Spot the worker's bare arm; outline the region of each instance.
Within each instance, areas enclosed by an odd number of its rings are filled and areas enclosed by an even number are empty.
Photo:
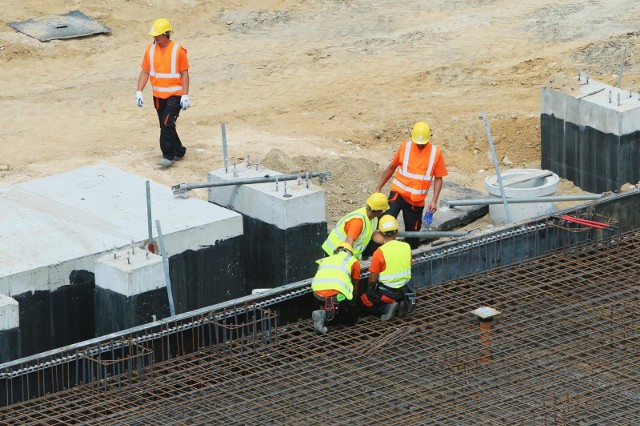
[[[390,163],[383,173],[379,182],[374,192],[382,192],[382,189],[387,182],[391,177],[395,171],[396,167],[393,163]]]

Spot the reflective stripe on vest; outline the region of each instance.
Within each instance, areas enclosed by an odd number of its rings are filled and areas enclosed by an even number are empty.
[[[428,166],[424,174],[417,174],[409,172],[409,167],[411,163],[411,156],[410,158],[411,148],[410,141],[404,142],[404,154],[401,167],[397,168],[392,181],[392,186],[398,187],[390,190],[395,190],[409,198],[414,194],[413,200],[424,200],[428,192],[433,176],[432,176],[437,154],[437,147],[431,144],[431,151]],[[413,186],[409,185],[413,182]]]
[[[351,280],[351,269],[353,265],[357,260],[348,253],[343,251],[339,253],[317,261],[320,264],[318,270],[311,283],[311,289],[315,292],[325,290],[335,290],[339,292],[349,300],[353,299],[353,286]]]
[[[171,41],[173,48],[171,52],[169,73],[157,73],[155,69],[155,51],[160,48],[155,44],[151,46],[149,54],[150,68],[150,80],[153,92],[164,93],[169,93],[182,91],[181,75],[177,69],[178,65],[178,53],[180,49],[180,45]]]
[[[411,248],[409,244],[401,241],[394,240],[384,243],[379,249],[383,252],[386,266],[385,270],[380,272],[379,277],[379,281],[386,286],[392,288],[399,288],[406,284],[411,279]]]
[[[357,259],[361,259],[362,253],[370,241],[373,234],[373,230],[377,227],[377,218],[369,220],[366,213],[366,207],[363,207],[348,214],[338,222],[325,241],[322,246],[323,250],[329,255],[333,254],[338,245],[345,241],[347,236],[344,229],[345,223],[354,218],[360,218],[363,222],[362,230],[360,234],[353,244],[354,253],[353,254]]]

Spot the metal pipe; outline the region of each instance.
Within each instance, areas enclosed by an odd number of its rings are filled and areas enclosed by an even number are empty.
[[[192,189],[203,188],[218,187],[236,185],[250,184],[270,182],[276,182],[290,180],[297,180],[303,176],[316,177],[323,179],[325,179],[331,176],[331,172],[302,172],[304,173],[296,174],[278,175],[274,176],[266,175],[262,177],[237,179],[219,182],[195,183],[183,183],[172,186],[173,193],[181,193]]]
[[[590,195],[556,196],[534,197],[509,198],[509,203],[524,203],[547,202],[575,201],[588,200],[596,200],[602,198],[606,194],[590,194]],[[502,200],[495,198],[488,199],[477,199],[455,200],[440,200],[440,207],[445,207],[447,208],[463,206],[498,204],[502,203]]]
[[[499,166],[488,122],[486,115],[483,111],[481,114],[483,119],[484,124],[488,138],[489,143],[493,161],[496,172],[497,178],[499,185],[503,204],[505,209],[506,217],[508,223],[512,223],[512,220],[510,211],[505,193]]]
[[[158,234],[159,244],[161,252],[163,263],[164,271],[169,303],[171,317],[174,317],[176,315],[170,279],[168,257],[165,248],[164,244],[163,235],[161,229],[160,221],[156,219],[156,225]]]
[[[625,60],[626,60],[627,46],[625,45],[624,51],[623,53],[622,60],[620,64],[618,80],[618,88],[621,88],[621,83],[624,66]]]
[[[148,233],[147,249],[151,245],[153,241],[152,220],[151,208],[150,189],[150,183],[148,179],[146,182],[146,191],[147,211]]]
[[[225,122],[221,123],[222,142],[223,148],[223,155],[225,172],[227,171],[228,165],[228,159],[227,144],[226,131]]]
[[[431,238],[448,237],[460,237],[465,236],[469,234],[469,232],[455,231],[398,231],[398,237],[412,237],[416,238],[427,237]]]

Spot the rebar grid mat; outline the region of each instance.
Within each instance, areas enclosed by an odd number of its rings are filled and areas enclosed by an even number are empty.
[[[0,424],[116,424],[323,425],[327,424],[374,425],[404,424],[485,425],[638,425],[640,412],[640,231],[605,244],[582,246],[523,263],[424,289],[418,292],[418,305],[409,318],[385,322],[376,317],[364,317],[354,326],[331,330],[325,336],[314,333],[310,318],[279,327],[277,344],[260,344],[238,351],[221,352],[212,348],[155,364],[152,378],[117,388],[78,387],[0,409]],[[483,306],[493,307],[502,313],[483,325],[471,311]]]

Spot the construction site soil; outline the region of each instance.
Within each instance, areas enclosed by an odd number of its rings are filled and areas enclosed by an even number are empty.
[[[334,177],[325,184],[329,225],[360,204],[371,193],[401,140],[406,140],[415,121],[424,120],[432,124],[434,142],[443,149],[449,170],[448,181],[483,191],[484,180],[494,167],[481,112],[486,112],[501,168],[540,168],[540,87],[558,86],[588,71],[592,79],[617,84],[622,69],[621,86],[636,89],[640,78],[638,49],[640,2],[633,0],[579,2],[550,0],[511,1],[501,0],[374,1],[354,0],[265,0],[212,2],[204,0],[154,0],[53,2],[42,0],[5,0],[0,29],[0,55],[5,83],[0,102],[0,186],[12,185],[103,161],[165,185],[206,181],[208,171],[223,167],[221,123],[225,122],[231,162],[260,160],[265,166],[287,173],[302,171],[330,171]],[[188,151],[184,161],[164,170],[155,164],[160,157],[157,120],[148,84],[143,109],[135,106],[136,83],[151,24],[159,16],[172,21],[175,39],[189,49],[192,107],[181,113],[177,128]],[[42,42],[14,30],[7,23],[62,14],[77,9],[112,29],[110,34]],[[571,182],[563,181],[557,194],[582,193]],[[197,190],[192,195],[206,199],[206,190]]]

